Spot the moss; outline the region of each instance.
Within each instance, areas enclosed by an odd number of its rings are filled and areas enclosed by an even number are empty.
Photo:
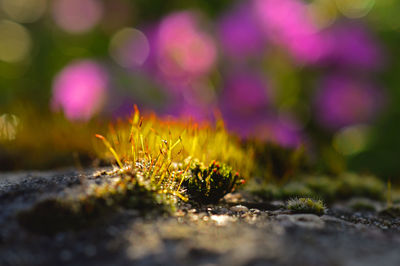
[[[309,213],[319,215],[323,215],[325,211],[325,206],[322,200],[316,200],[309,198],[295,198],[297,199],[292,199],[287,201],[287,208],[293,212],[294,213]]]
[[[34,205],[31,209],[19,212],[17,216],[20,225],[32,232],[47,234],[53,234],[60,231],[73,230],[79,229],[88,224],[90,216],[83,216],[70,204],[58,199],[47,199]]]
[[[197,162],[192,165],[190,169],[190,173],[183,182],[182,184],[185,189],[189,199],[200,204],[209,204],[218,203],[218,201],[228,193],[234,191],[236,187],[243,183],[243,180],[240,178],[238,173],[233,173],[232,169],[228,166],[214,161],[207,168],[202,164]]]
[[[381,211],[379,214],[383,216],[388,216],[392,218],[399,218],[400,216],[400,205],[393,205],[395,206],[390,206]]]
[[[339,181],[335,178],[324,176],[311,176],[313,177],[308,177],[304,179],[304,182],[307,187],[311,190],[314,196],[322,199],[326,202],[332,202],[335,200],[337,189],[339,185]]]
[[[373,176],[363,175],[359,175],[352,173],[347,173],[339,176],[339,185],[336,194],[336,198],[345,199],[356,197],[364,197],[372,199],[380,200],[384,200],[385,187],[384,183],[380,180]]]
[[[80,194],[76,197],[66,199],[60,198],[53,198],[44,200],[37,203],[30,209],[19,212],[17,216],[20,225],[32,232],[50,235],[61,231],[78,230],[86,227],[94,223],[103,217],[121,207],[137,209],[143,213],[152,210],[156,210],[159,212],[168,212],[170,209],[167,203],[172,199],[165,199],[169,195],[157,193],[159,192],[140,183],[134,177],[125,176],[114,182],[97,185],[91,187],[84,193]]]
[[[282,187],[281,191],[281,195],[282,199],[286,199],[298,197],[312,197],[314,196],[314,192],[303,182],[298,181],[294,181],[287,184]]]
[[[253,183],[248,185],[246,189],[253,195],[258,197],[262,199],[263,200],[269,201],[279,199],[281,198],[281,189],[277,186],[273,184],[253,184]]]
[[[292,149],[283,147],[272,143],[267,143],[253,140],[248,142],[248,145],[254,149],[254,157],[256,164],[255,174],[264,178],[269,182],[273,180],[285,181],[297,175],[310,169],[310,164],[303,148]]]
[[[337,177],[319,176],[307,176],[299,177],[294,181],[287,183],[280,187],[272,184],[258,184],[258,186],[252,187],[249,188],[249,192],[262,198],[267,200],[282,199],[287,199],[299,197],[305,197],[320,198],[329,203],[339,200],[361,197],[377,200],[383,200],[385,196],[385,187],[383,182],[374,176],[367,176],[347,173]]]
[[[350,208],[355,211],[361,211],[374,212],[377,210],[377,206],[371,200],[363,198],[353,198],[349,203]]]

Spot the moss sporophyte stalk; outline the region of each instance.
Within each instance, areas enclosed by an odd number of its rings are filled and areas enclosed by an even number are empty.
[[[129,123],[121,121],[111,127],[107,136],[96,134],[103,144],[95,147],[99,157],[106,160],[114,161],[117,166],[113,170],[106,172],[100,184],[94,183],[85,187],[73,197],[48,199],[35,204],[33,208],[19,214],[19,222],[28,229],[51,234],[60,231],[79,228],[91,222],[101,215],[121,207],[128,208],[133,208],[143,211],[153,210],[170,212],[174,210],[180,201],[191,201],[198,204],[216,203],[225,195],[233,191],[245,181],[232,167],[239,170],[248,176],[252,166],[252,160],[248,159],[252,154],[250,149],[242,148],[240,140],[228,134],[221,119],[214,125],[207,123],[199,124],[189,120],[160,119],[153,115],[141,117],[139,111],[135,105],[133,116]],[[51,221],[52,227],[47,227],[48,221]]]
[[[381,200],[383,194],[384,186],[381,181],[371,176],[364,176],[353,174],[344,174],[337,177],[323,177],[306,175],[306,177],[293,180],[295,172],[302,170],[297,156],[291,156],[279,148],[271,149],[263,148],[263,152],[257,153],[254,145],[241,141],[227,132],[221,119],[217,119],[215,124],[206,123],[196,123],[191,120],[166,118],[162,119],[154,115],[141,116],[135,105],[134,114],[129,121],[120,121],[110,126],[109,131],[105,136],[98,134],[95,149],[99,158],[118,165],[112,170],[106,171],[102,178],[88,186],[82,186],[78,192],[70,197],[47,199],[36,204],[29,210],[20,212],[18,216],[20,224],[29,229],[52,234],[58,231],[81,228],[83,225],[90,224],[105,213],[121,208],[133,208],[143,212],[153,211],[170,213],[178,207],[181,202],[190,201],[194,206],[218,203],[227,194],[234,191],[248,180],[250,186],[256,184],[256,190],[252,193],[266,200],[295,198],[287,202],[287,208],[294,213],[313,213],[321,216],[325,210],[324,202],[311,198],[320,198],[329,203],[336,199],[348,198],[354,196],[364,196]],[[282,164],[282,171],[271,171],[268,167],[275,162],[283,162],[286,155],[293,159],[293,164]],[[274,187],[272,182],[267,183],[268,187],[255,183],[256,178],[249,179],[256,174],[268,181],[277,180],[283,185]],[[259,162],[255,165],[255,155],[266,156],[269,160]],[[267,172],[266,177],[258,173]]]
[[[206,122],[201,124],[189,120],[168,118],[161,119],[152,114],[143,118],[135,105],[133,117],[128,123],[120,122],[110,127],[110,133],[105,137],[101,135],[96,135],[97,138],[101,139],[107,149],[98,148],[99,156],[106,159],[113,159],[119,167],[122,176],[132,171],[136,173],[135,177],[138,182],[152,188],[159,193],[169,194],[177,197],[184,201],[191,200],[201,204],[216,203],[225,195],[233,190],[245,181],[233,168],[240,170],[244,175],[249,175],[252,165],[252,160],[247,159],[252,155],[251,149],[246,149],[242,147],[239,139],[228,134],[224,126],[222,119],[218,119],[215,125]]]

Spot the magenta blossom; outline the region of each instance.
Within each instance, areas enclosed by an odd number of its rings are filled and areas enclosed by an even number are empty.
[[[259,111],[255,111],[246,115],[238,113],[224,109],[223,112],[223,116],[227,129],[231,132],[236,134],[242,138],[245,139],[249,138],[254,135],[258,126],[263,123],[267,114],[267,110]]]
[[[224,84],[224,88],[220,100],[220,108],[227,125],[227,128],[246,138],[251,135],[257,125],[262,122],[269,111],[270,97],[271,93],[263,77],[247,70],[240,70],[232,73],[228,76]]]
[[[236,71],[228,77],[225,83],[221,103],[222,109],[229,110],[229,112],[233,112],[243,114],[253,113],[256,110],[266,109],[269,103],[270,92],[267,87],[266,82],[261,76],[251,72],[241,70],[243,71]]]
[[[297,121],[288,116],[280,116],[279,118],[275,117],[271,117],[267,118],[264,122],[259,124],[252,135],[254,138],[275,143],[287,148],[296,148],[305,143],[304,134],[300,126]]]
[[[255,18],[253,17],[249,6],[242,5],[225,14],[219,22],[218,28],[223,52],[232,57],[239,59],[251,56],[259,56],[263,49],[264,49],[265,43],[263,34]]]
[[[201,29],[195,15],[189,12],[174,13],[164,18],[159,27],[157,39],[157,57],[158,65],[161,71],[165,76],[174,78],[197,77],[208,73],[212,68],[216,61],[217,53],[215,43],[211,36]]]
[[[326,32],[327,36],[332,44],[331,46],[331,50],[327,58],[333,64],[345,67],[353,67],[363,69],[377,69],[382,65],[383,59],[382,51],[378,43],[364,27],[358,24],[343,23],[333,27]]]
[[[383,93],[368,82],[359,80],[343,75],[333,75],[324,79],[321,84],[320,88],[317,92],[315,98],[315,104],[317,120],[324,127],[330,129],[336,129],[350,125],[369,122],[376,117],[382,107],[383,99]]]
[[[53,110],[57,110],[62,109],[69,120],[81,120],[86,121],[99,111],[105,99],[108,86],[108,75],[101,65],[91,60],[83,60],[81,61],[73,62],[64,68],[56,77],[53,83],[53,95],[51,105]]]
[[[228,130],[229,130],[237,134],[243,138],[257,139],[262,141],[266,141],[278,144],[284,147],[291,148],[295,148],[304,143],[304,134],[299,124],[295,120],[288,117],[280,117],[278,118],[271,113],[269,113],[265,110],[264,112],[259,111],[247,116],[241,116],[230,113],[227,117],[225,113],[225,118]]]
[[[262,26],[267,37],[278,45],[285,47],[294,58],[300,62],[305,63],[313,63],[321,59],[329,48],[329,43],[325,40],[324,36],[319,33],[317,25],[313,21],[307,10],[305,3],[299,0],[254,0],[253,9],[256,17]]]
[[[216,105],[211,103],[207,105],[201,102],[197,103],[185,100],[181,94],[181,97],[177,97],[172,105],[171,104],[164,114],[169,115],[176,117],[192,119],[192,120],[197,122],[208,121],[213,121],[215,117]]]

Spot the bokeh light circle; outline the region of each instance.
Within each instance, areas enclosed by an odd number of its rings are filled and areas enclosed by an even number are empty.
[[[368,143],[368,139],[370,128],[366,125],[359,124],[361,125],[356,125],[343,128],[339,132],[335,134],[333,141],[333,145],[335,149],[339,152],[344,155],[354,155],[363,151],[366,147]]]
[[[0,141],[10,141],[15,139],[20,123],[20,119],[16,116],[12,114],[4,114],[0,116]]]
[[[141,66],[145,62],[149,55],[150,49],[149,41],[145,35],[140,31],[136,29],[130,28],[124,28],[120,30],[112,37],[109,48],[111,56],[118,64],[124,67],[131,68],[129,67]]]
[[[1,0],[0,4],[5,13],[12,19],[17,22],[24,23],[30,23],[35,21],[39,19],[44,13],[46,9],[47,5],[47,0]]]
[[[318,28],[322,29],[330,26],[336,21],[337,17],[337,9],[334,2],[333,2],[329,0],[316,0],[307,5],[307,8],[310,13],[310,14]]]
[[[337,7],[341,13],[345,16],[349,18],[360,18],[366,16],[371,10],[374,6],[375,4],[375,0],[336,0],[336,3]]]
[[[11,63],[16,63],[26,59],[30,52],[32,43],[30,35],[28,31],[21,25],[11,21],[5,20],[0,20],[0,61]]]
[[[82,33],[86,32],[90,30],[99,22],[102,17],[103,13],[103,6],[101,1],[95,0],[55,0],[53,4],[53,16],[55,21],[59,27],[66,31],[70,33]]]

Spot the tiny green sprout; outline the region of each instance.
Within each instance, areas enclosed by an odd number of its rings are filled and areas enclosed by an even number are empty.
[[[391,180],[389,179],[387,183],[387,196],[386,194],[387,200],[387,205],[388,207],[392,207],[393,206],[392,191]]]
[[[287,201],[287,208],[293,212],[296,213],[310,213],[318,215],[323,215],[326,209],[325,205],[322,200],[316,200],[309,198],[294,198],[296,199],[291,199]]]
[[[219,200],[227,194],[234,191],[236,187],[245,183],[244,179],[240,178],[239,172],[233,172],[231,168],[223,164],[214,161],[207,167],[198,162],[193,163],[190,169],[189,175],[185,179],[182,184],[186,191],[186,192],[190,199],[200,204],[209,204],[218,203]]]

